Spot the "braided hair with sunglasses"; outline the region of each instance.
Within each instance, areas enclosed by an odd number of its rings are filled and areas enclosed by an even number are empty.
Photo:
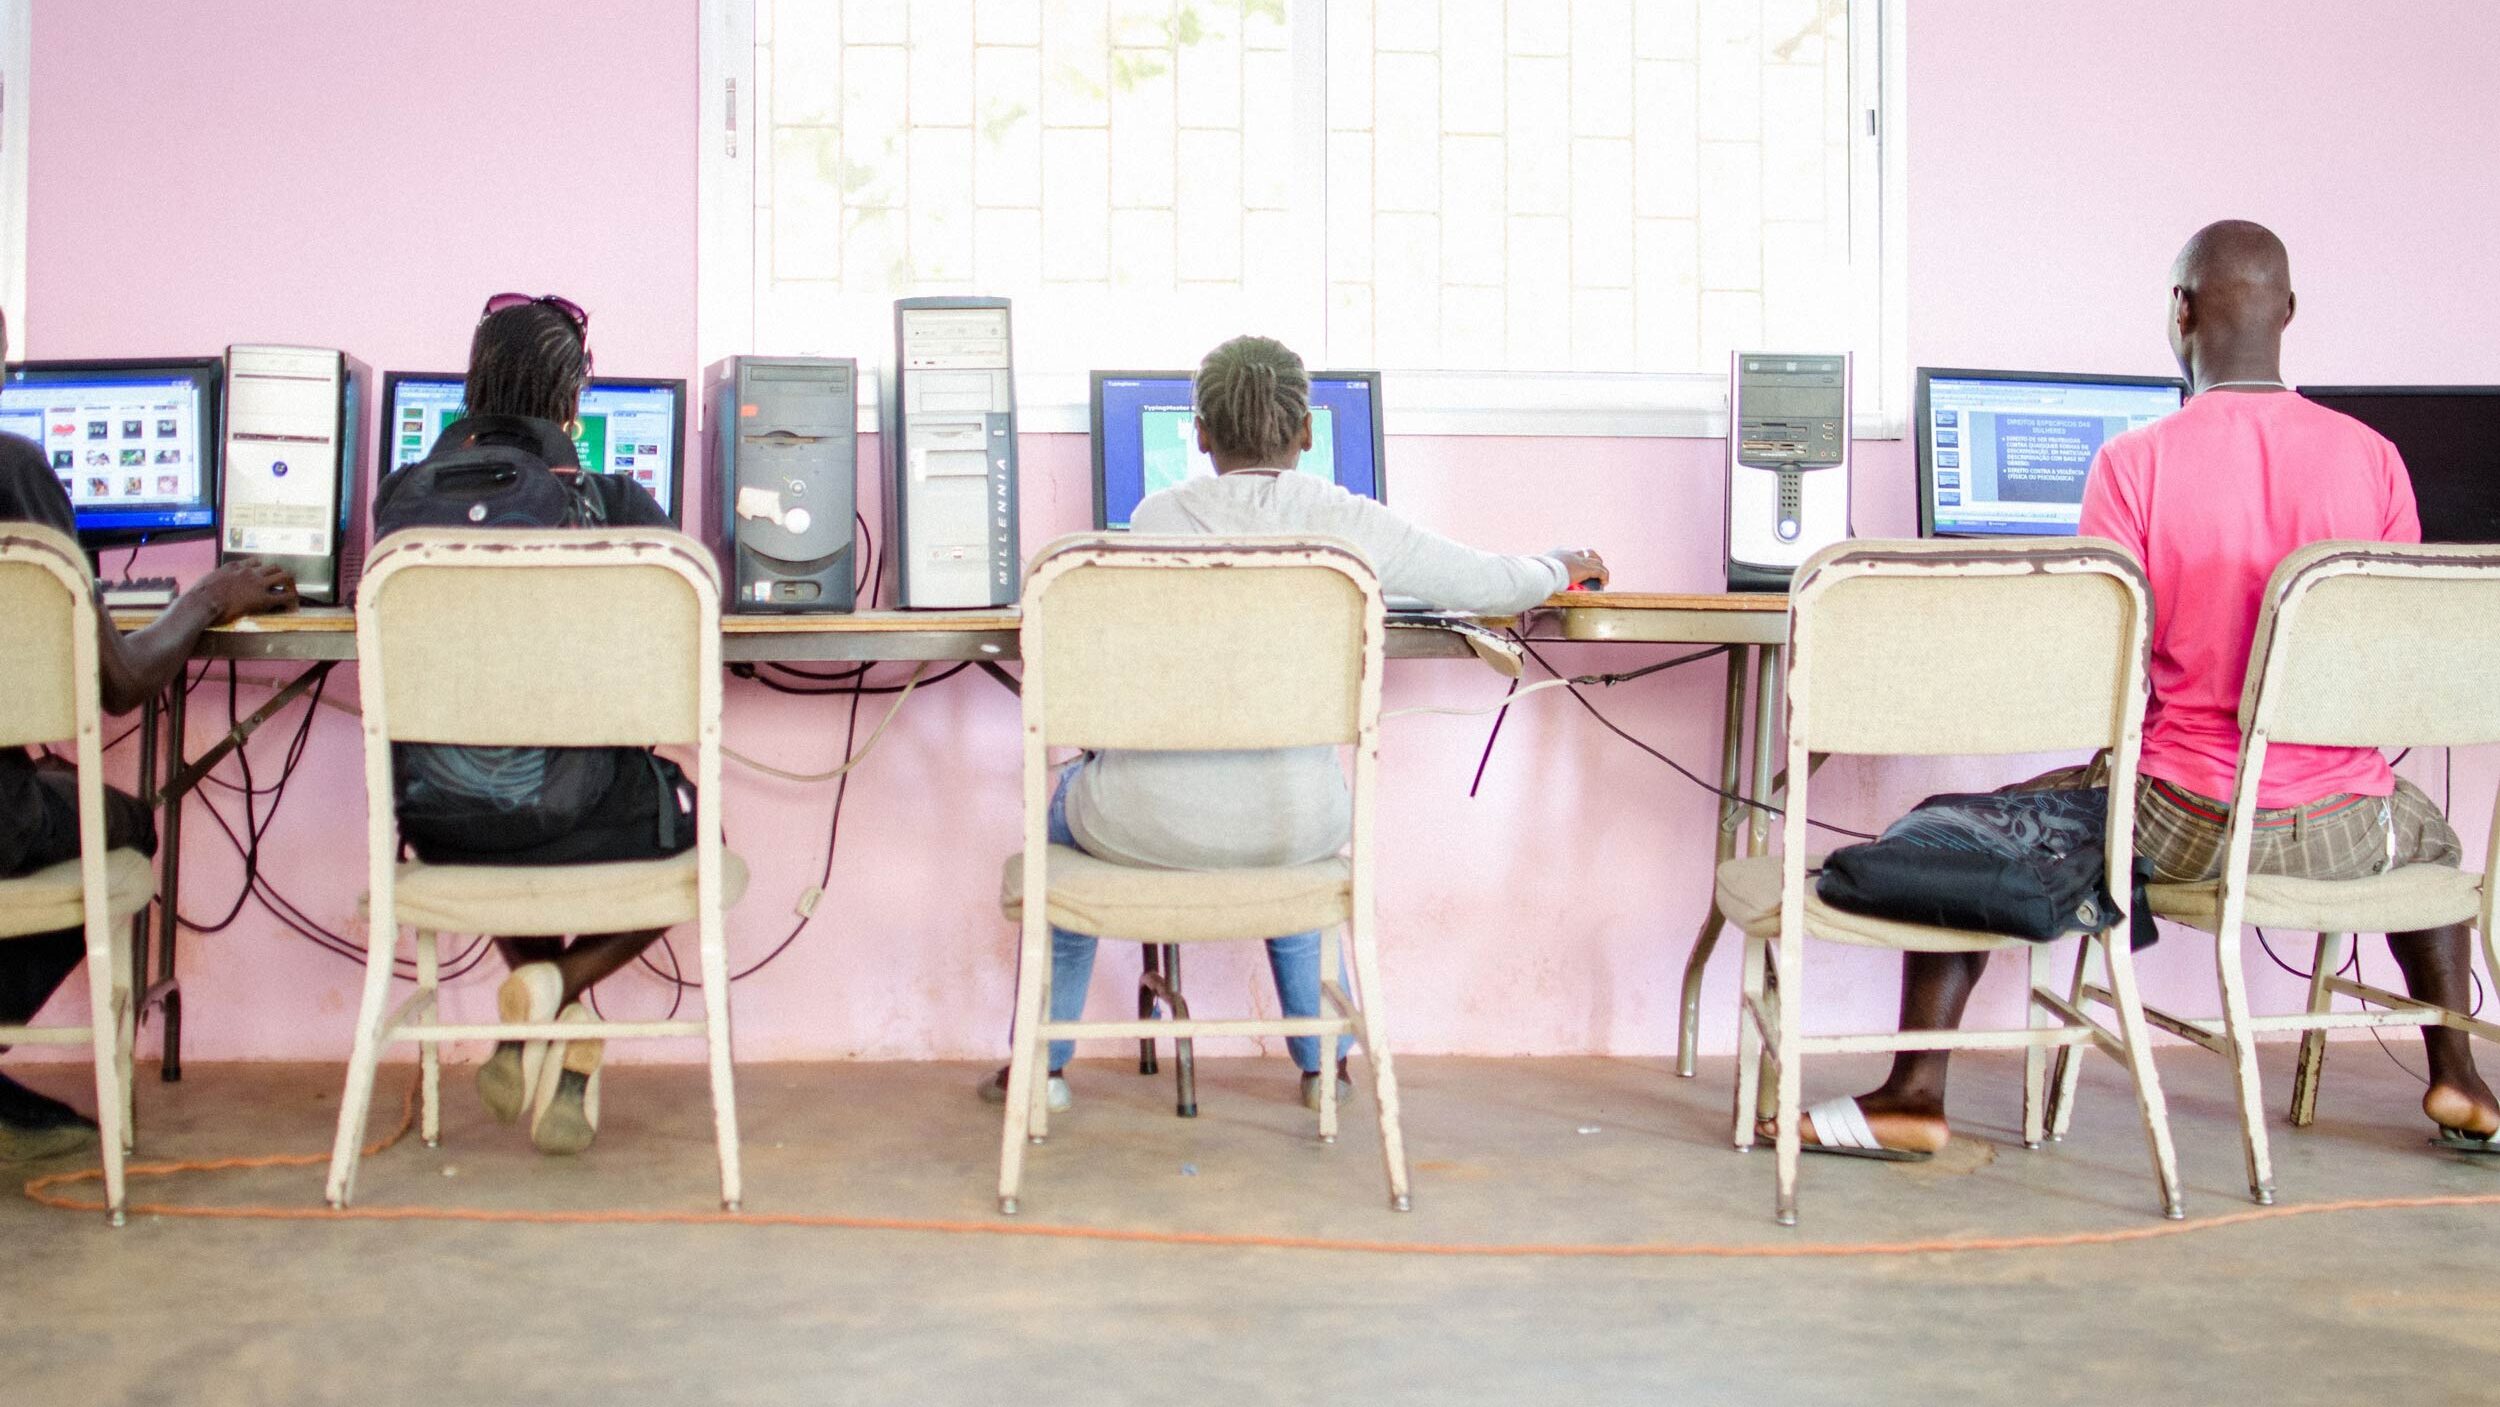
[[[579,397],[591,374],[592,361],[587,339],[587,316],[578,306],[559,298],[506,294],[490,299],[473,335],[466,384],[467,409],[473,415],[498,414],[531,417],[566,425],[576,419]]]

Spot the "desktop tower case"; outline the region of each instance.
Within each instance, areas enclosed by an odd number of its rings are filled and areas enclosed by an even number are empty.
[[[1731,358],[1725,537],[1728,588],[1732,591],[1787,591],[1795,569],[1817,550],[1850,537],[1851,361],[1848,354],[1805,355],[1737,352]]]
[[[727,590],[726,609],[734,613],[777,614],[843,613],[855,609],[858,557],[855,531],[858,391],[856,361],[848,358],[734,356],[712,364],[704,376],[704,457],[701,495],[712,512],[710,536]]]
[[[897,300],[895,354],[880,385],[881,444],[885,466],[885,578],[888,602],[899,608],[977,608],[1011,605],[1020,591],[1016,432],[1009,301],[1003,298],[929,297]]]
[[[364,442],[361,416],[372,389],[367,365],[336,349],[240,344],[228,347],[223,380],[218,542],[219,562],[252,556],[292,570],[303,603],[337,606],[351,603],[371,535],[366,482],[359,452]]]

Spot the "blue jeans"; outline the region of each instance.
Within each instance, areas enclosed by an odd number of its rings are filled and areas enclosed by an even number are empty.
[[[1286,1017],[1313,1017],[1321,1014],[1320,934],[1317,930],[1268,939],[1265,944],[1282,1011]],[[1099,939],[1053,926],[1051,1018],[1055,1022],[1081,1019]],[[1071,767],[1062,772],[1048,810],[1048,836],[1053,844],[1077,846],[1066,818],[1067,792],[1077,768]],[[1320,1070],[1319,1037],[1287,1037],[1288,1052],[1299,1069],[1308,1074]],[[1060,1040],[1050,1042],[1048,1065],[1053,1073],[1062,1070],[1073,1055],[1074,1041]],[[1351,1045],[1351,1037],[1341,1037],[1339,1052],[1341,1060]]]

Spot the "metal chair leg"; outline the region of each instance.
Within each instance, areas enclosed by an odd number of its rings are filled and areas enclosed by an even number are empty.
[[[1176,1087],[1176,1115],[1185,1118],[1194,1118],[1198,1116],[1194,1064],[1194,1039],[1175,1039]],[[1164,945],[1162,952],[1166,990],[1164,998],[1175,1019],[1183,1021],[1190,1019],[1188,1004],[1181,991],[1181,949],[1175,945]]]
[[[1141,976],[1140,1006],[1142,1019],[1153,1019],[1153,1006],[1158,1002],[1172,1012],[1174,1019],[1187,1020],[1189,1015],[1188,1003],[1177,987],[1178,948],[1163,944],[1163,972],[1149,972]],[[1175,1039],[1177,1091],[1176,1113],[1181,1117],[1196,1117],[1197,1112],[1194,1088],[1194,1043],[1187,1039]],[[1154,1074],[1153,1065],[1141,1060],[1141,1073]],[[1151,1048],[1151,1040],[1140,1043]]]
[[[1156,990],[1160,976],[1158,944],[1141,944],[1141,973],[1137,995],[1138,1019],[1142,1021],[1156,1019],[1158,1008]],[[1138,1072],[1146,1077],[1156,1074],[1159,1068],[1155,1040],[1150,1037],[1139,1040]]]
[[[2295,1127],[2306,1127],[2313,1123],[2326,1046],[2324,1029],[2312,1029],[2303,1034],[2292,1094],[2290,1120]],[[2328,983],[2342,965],[2344,934],[2320,933],[2315,946],[2307,1012],[2315,1017],[2331,1010],[2332,996]]]

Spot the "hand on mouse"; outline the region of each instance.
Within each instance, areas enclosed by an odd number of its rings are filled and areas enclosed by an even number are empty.
[[[1586,585],[1601,589],[1610,581],[1610,572],[1599,555],[1592,549],[1557,548],[1546,554],[1564,565],[1566,573],[1566,589]]]
[[[184,594],[198,597],[210,607],[214,625],[224,625],[248,615],[294,608],[297,603],[296,582],[289,570],[254,559],[241,559],[224,564],[197,582]]]

